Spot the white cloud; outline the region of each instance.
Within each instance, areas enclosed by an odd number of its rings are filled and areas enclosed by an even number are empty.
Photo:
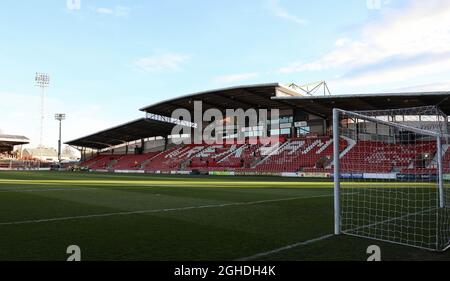
[[[96,8],[96,12],[100,14],[107,14],[111,15],[114,14],[114,10],[109,8]]]
[[[395,89],[395,91],[402,92],[418,92],[416,91],[423,92],[446,91],[450,91],[450,79],[449,81],[443,82],[433,83],[418,85]]]
[[[95,12],[99,14],[108,15],[119,17],[128,17],[131,11],[131,8],[122,6],[117,6],[113,8],[103,7],[101,7],[95,8]]]
[[[170,53],[165,53],[161,54],[157,54],[152,56],[140,58],[135,61],[134,65],[140,69],[146,71],[174,70],[181,70],[182,64],[186,62],[190,57],[190,56],[184,54]]]
[[[259,73],[253,72],[249,73],[245,73],[235,74],[220,76],[214,78],[214,81],[218,83],[233,83],[248,80],[259,77]]]
[[[390,83],[394,84],[404,82],[409,83],[418,77],[428,74],[426,75],[438,74],[450,70],[450,56],[439,59],[435,58],[421,61],[415,63],[403,64],[388,67],[384,69],[378,69],[349,76],[344,75],[336,80],[336,86],[344,86],[349,87],[371,85],[375,85],[381,82],[385,84]]]
[[[302,25],[304,25],[308,22],[306,20],[299,17],[289,12],[284,8],[280,5],[280,0],[266,0],[266,5],[265,3],[266,8],[270,11],[276,16],[283,19]]]
[[[414,0],[406,8],[394,10],[386,9],[380,9],[381,18],[365,24],[353,38],[341,38],[336,41],[334,49],[315,60],[307,62],[297,61],[279,69],[280,73],[287,74],[308,71],[321,71],[331,69],[344,73],[334,82],[344,85],[359,85],[378,84],[386,82],[393,82],[404,81],[435,73],[441,73],[445,71],[450,71],[450,2],[446,0],[432,0],[428,1]]]
[[[337,47],[343,47],[347,44],[351,42],[351,40],[347,38],[338,38],[340,39],[336,40],[335,45]]]

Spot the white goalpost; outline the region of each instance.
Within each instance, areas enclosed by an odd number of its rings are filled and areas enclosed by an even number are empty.
[[[334,151],[333,155],[334,183],[335,235],[342,234],[389,242],[435,251],[444,251],[450,247],[450,197],[448,193],[450,186],[450,174],[449,119],[437,106],[402,109],[353,112],[337,109],[333,109],[333,135]],[[343,140],[348,144],[345,150],[339,145]]]

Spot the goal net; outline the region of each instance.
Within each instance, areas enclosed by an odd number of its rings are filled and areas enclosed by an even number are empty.
[[[334,157],[333,163],[335,187],[335,233],[362,237],[443,252],[450,246],[450,239],[450,171],[449,126],[448,117],[436,107],[421,107],[397,110],[353,112],[335,109],[333,119]],[[344,149],[337,144],[343,140],[348,144]]]

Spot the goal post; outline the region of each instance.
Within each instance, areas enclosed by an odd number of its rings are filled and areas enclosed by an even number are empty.
[[[437,140],[437,162],[438,172],[437,170],[438,176],[438,182],[439,200],[439,204],[440,208],[444,208],[445,206],[444,186],[444,182],[443,173],[444,173],[443,166],[444,166],[443,159],[443,152],[442,137],[438,135]]]
[[[334,233],[361,237],[436,251],[444,251],[450,246],[450,198],[448,194],[450,187],[450,167],[449,128],[448,117],[436,107],[423,107],[404,109],[352,112],[339,109],[333,109],[333,137],[334,149],[332,167],[334,179]],[[346,143],[343,149],[342,142]]]
[[[340,153],[339,148],[340,137],[339,130],[339,109],[333,109],[333,149],[334,179],[334,231],[335,235],[341,234],[341,230],[340,207],[340,177],[335,175],[340,175],[339,157]]]

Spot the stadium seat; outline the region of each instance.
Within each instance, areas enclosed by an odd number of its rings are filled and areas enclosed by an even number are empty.
[[[216,144],[212,145],[204,144],[197,145],[195,144],[174,146],[164,151],[147,153],[140,155],[98,155],[80,164],[91,169],[138,170],[165,172],[177,170],[231,171],[252,172],[319,172],[332,173],[332,165],[333,143],[331,136],[310,136],[286,140],[282,138],[276,146],[261,143],[251,144]],[[436,173],[436,167],[432,167],[431,163],[436,154],[436,143],[428,141],[419,141],[414,144],[392,144],[373,141],[356,141],[353,145],[349,145],[349,140],[341,138],[339,146],[341,152],[345,150],[345,154],[341,159],[341,171],[347,173],[356,173],[361,171],[377,173],[388,173],[393,171],[416,174],[425,173]],[[444,172],[450,172],[450,149],[446,149],[444,156]],[[419,155],[428,155],[428,160],[418,165]]]
[[[388,173],[396,171],[400,171],[405,172],[409,169],[411,173],[419,171],[415,164],[418,156],[428,154],[430,163],[436,152],[436,143],[428,141],[419,141],[414,144],[392,144],[374,141],[357,141],[355,146],[345,157],[341,159],[341,171],[344,172],[361,172],[359,171],[378,173]]]

